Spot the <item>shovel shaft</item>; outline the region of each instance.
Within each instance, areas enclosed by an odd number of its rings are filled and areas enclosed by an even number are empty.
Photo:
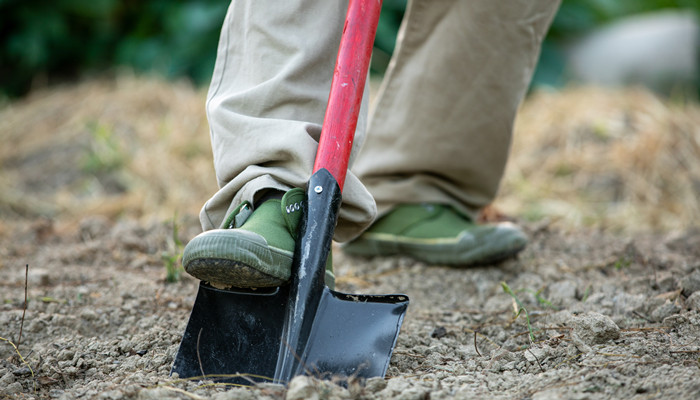
[[[346,175],[368,70],[375,35],[381,8],[382,0],[350,0],[334,73],[320,140],[313,171],[314,173],[321,169],[327,169],[336,180],[342,192]]]

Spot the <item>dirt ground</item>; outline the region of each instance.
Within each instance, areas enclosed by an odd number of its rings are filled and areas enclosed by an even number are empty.
[[[353,258],[333,249],[338,290],[353,293],[406,293],[412,300],[386,377],[354,382],[346,388],[312,378],[296,378],[287,386],[263,384],[250,388],[228,387],[201,380],[183,381],[168,375],[196,293],[197,281],[184,274],[169,284],[166,265],[176,265],[183,244],[199,232],[197,209],[215,187],[202,107],[203,93],[188,86],[127,77],[116,81],[99,81],[44,91],[0,109],[0,184],[4,184],[0,204],[0,399],[119,399],[392,399],[502,398],[507,399],[700,398],[700,227],[697,201],[700,192],[700,119],[697,104],[674,105],[642,91],[618,92],[584,89],[534,95],[525,102],[516,130],[513,157],[498,201],[485,218],[513,218],[529,233],[530,245],[517,258],[495,265],[464,269],[425,264],[405,258]],[[602,173],[598,166],[601,161],[610,167]],[[647,191],[637,187],[645,179]]]

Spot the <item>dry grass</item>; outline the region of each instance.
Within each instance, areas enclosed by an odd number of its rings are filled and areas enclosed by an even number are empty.
[[[156,217],[165,220],[176,214],[197,214],[203,201],[217,188],[212,166],[207,122],[203,111],[205,94],[184,83],[168,83],[157,80],[125,76],[113,81],[92,81],[35,93],[26,100],[12,104],[0,111],[0,138],[4,144],[0,149],[0,182],[4,189],[0,194],[0,213],[10,215],[45,214],[57,218],[72,218],[87,214],[101,214],[112,218],[123,215]]]
[[[498,203],[506,212],[534,219],[546,216],[560,218],[569,226],[592,225],[623,232],[658,231],[674,231],[698,226],[700,218],[700,106],[696,103],[677,103],[660,99],[644,89],[611,90],[611,89],[590,88],[573,88],[557,93],[537,93],[524,104],[517,122],[512,156]]]
[[[205,93],[184,83],[168,83],[153,79],[122,76],[115,80],[96,80],[34,93],[28,98],[0,109],[0,186],[0,218],[47,216],[61,220],[75,220],[86,214],[172,219],[173,215],[196,215],[203,202],[216,190],[204,107]],[[512,156],[497,205],[502,211],[528,219],[556,218],[565,226],[596,226],[622,231],[668,231],[697,226],[700,219],[700,105],[678,104],[661,99],[641,89],[607,90],[592,88],[571,88],[557,93],[536,93],[525,102],[518,118]]]

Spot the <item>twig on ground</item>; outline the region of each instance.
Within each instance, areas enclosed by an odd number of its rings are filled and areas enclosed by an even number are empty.
[[[477,344],[477,332],[475,329],[473,337],[474,339],[474,347],[476,352],[480,357],[482,356],[478,349]]]
[[[25,277],[24,296],[24,300],[22,318],[21,317],[19,336],[17,343],[18,348],[21,344],[23,329],[23,325],[25,318],[27,306],[27,302],[28,280],[28,269],[29,267],[27,263],[25,266]]]
[[[393,354],[400,355],[408,356],[409,357],[422,358],[426,358],[426,356],[417,354],[399,351],[394,351]]]
[[[700,349],[696,349],[698,350],[674,350],[668,352],[671,354],[683,354],[696,353],[700,353]]]
[[[532,352],[530,348],[527,349],[527,350],[535,359],[540,368],[541,372],[545,372],[544,367],[543,369],[542,365],[536,355]]]

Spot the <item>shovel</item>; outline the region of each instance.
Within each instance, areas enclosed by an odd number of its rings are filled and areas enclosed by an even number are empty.
[[[295,376],[304,374],[342,382],[355,378],[384,377],[409,303],[406,295],[380,295],[346,294],[331,290],[324,283],[325,265],[330,249],[341,201],[342,187],[344,183],[381,5],[379,0],[350,0],[314,167],[307,189],[307,197],[294,256],[291,284],[269,290],[220,290],[201,281],[192,312],[171,371],[183,378],[200,377],[233,384],[248,384],[265,381],[286,384]]]

